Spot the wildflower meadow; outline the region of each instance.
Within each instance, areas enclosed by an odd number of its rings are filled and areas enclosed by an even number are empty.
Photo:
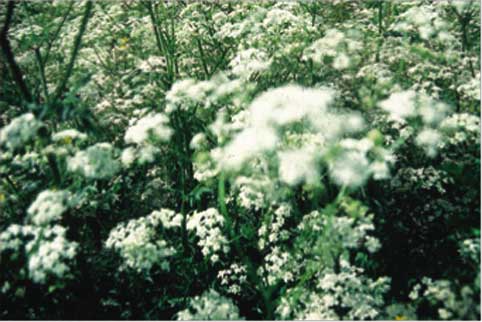
[[[19,1],[1,0],[0,5],[0,319],[102,320],[480,320],[480,2],[476,0],[308,0],[300,1],[248,0],[240,1],[80,0]]]

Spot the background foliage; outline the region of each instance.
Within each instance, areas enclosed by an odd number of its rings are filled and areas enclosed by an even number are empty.
[[[3,1],[0,7],[0,303],[0,318],[14,319],[480,319],[480,4],[476,1],[262,1],[63,1]]]

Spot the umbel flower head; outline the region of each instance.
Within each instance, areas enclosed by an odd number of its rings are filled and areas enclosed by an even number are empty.
[[[43,123],[39,122],[32,113],[27,113],[13,119],[10,123],[1,129],[0,130],[0,145],[5,145],[8,149],[13,150],[21,146],[26,142],[31,139],[35,136],[37,131]]]
[[[70,195],[67,191],[57,191],[45,190],[38,195],[36,199],[31,205],[28,209],[28,213],[32,222],[36,225],[50,224],[51,222],[59,220],[67,208],[67,202]]]
[[[114,150],[111,144],[107,143],[98,143],[82,151],[78,151],[73,157],[68,158],[67,165],[69,171],[78,173],[90,179],[106,179],[112,177],[119,170],[119,162],[113,158],[113,154]]]

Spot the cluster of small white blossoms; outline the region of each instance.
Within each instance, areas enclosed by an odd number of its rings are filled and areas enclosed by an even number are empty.
[[[480,101],[481,97],[480,98],[481,76],[479,71],[469,82],[463,84],[458,87],[457,88],[457,92],[458,92],[465,98],[467,98]]]
[[[255,99],[242,115],[243,120],[239,130],[234,134],[230,142],[221,148],[211,150],[211,157],[220,168],[230,171],[240,171],[246,163],[262,156],[270,158],[276,156],[280,181],[292,186],[302,183],[316,183],[319,176],[319,163],[324,159],[328,162],[330,173],[336,184],[357,188],[371,175],[376,179],[385,179],[389,175],[388,164],[394,161],[392,155],[385,149],[366,138],[361,140],[347,139],[340,142],[338,140],[342,135],[355,133],[363,130],[365,126],[363,118],[357,113],[336,113],[326,108],[333,98],[333,91],[326,89],[308,89],[295,85],[287,85],[264,93]],[[293,126],[300,123],[304,125],[302,133],[293,132]],[[213,130],[219,127],[217,121],[212,126]],[[303,139],[300,135],[309,135],[309,139]]]
[[[304,120],[316,127],[322,125],[316,123],[320,118],[319,116],[326,112],[326,107],[332,99],[333,94],[330,90],[312,89],[306,89],[296,85],[289,85],[268,91],[262,94],[255,99],[248,108],[247,115],[248,119],[246,127],[234,137],[230,143],[221,151],[220,155],[213,156],[224,168],[231,169],[239,169],[246,162],[262,153],[274,150],[279,141],[278,131],[290,124]]]
[[[65,236],[66,228],[58,225],[54,225],[47,228],[35,228],[41,230],[34,234],[34,239],[27,243],[25,247],[26,252],[29,258],[28,264],[29,274],[34,281],[41,283],[45,282],[48,275],[53,275],[57,277],[64,277],[70,270],[67,262],[72,260],[75,256],[78,244],[67,240]]]
[[[106,179],[111,177],[116,174],[119,169],[119,162],[113,157],[114,149],[110,143],[98,143],[89,147],[85,150],[76,152],[75,156],[67,158],[67,169],[72,172],[80,174],[89,179]]]
[[[375,180],[380,180],[388,178],[390,174],[389,169],[389,165],[395,162],[394,156],[387,149],[375,144],[373,140],[368,138],[356,139],[347,138],[340,141],[336,147],[333,154],[328,159],[328,164],[330,171],[330,175],[334,182],[341,186],[356,187],[363,185],[366,180],[372,175]]]
[[[158,56],[151,56],[145,60],[143,60],[138,64],[138,68],[142,71],[146,73],[148,72],[152,72],[157,70],[160,68],[164,68],[166,65],[166,61],[164,57]]]
[[[280,279],[287,283],[294,281],[297,270],[293,272],[291,263],[292,259],[292,255],[287,251],[277,246],[273,246],[271,250],[266,256],[264,260],[264,265],[259,268],[257,272],[259,276],[265,276],[267,281],[268,285],[275,285]]]
[[[0,253],[8,249],[14,251],[18,255],[22,246],[25,246],[25,253],[28,259],[28,267],[29,277],[35,282],[44,284],[49,276],[61,278],[68,274],[70,270],[68,263],[74,258],[76,253],[77,243],[68,241],[65,237],[66,229],[58,225],[53,225],[55,221],[60,221],[62,214],[69,208],[70,194],[68,191],[56,191],[46,190],[41,192],[27,210],[29,222],[33,225],[11,225],[5,231],[0,234]]]
[[[440,127],[444,134],[444,141],[441,145],[441,147],[450,146],[450,145],[455,146],[462,144],[466,142],[472,144],[480,144],[480,117],[473,115],[465,113],[460,113],[458,114],[454,114],[446,118],[442,122]]]
[[[368,65],[361,67],[356,75],[357,78],[364,79],[366,82],[372,84],[370,85],[376,84],[376,88],[385,92],[389,90],[388,86],[392,83],[394,75],[389,66],[385,64],[380,62],[381,63],[377,63]],[[367,100],[369,97],[367,95]]]
[[[237,295],[241,294],[242,289],[242,285],[247,282],[247,272],[246,267],[242,265],[237,263],[232,263],[228,269],[220,270],[217,275],[217,277],[220,281],[221,285],[227,288],[226,291],[231,294]]]
[[[70,271],[68,264],[75,256],[76,253],[77,243],[68,241],[65,237],[66,229],[60,225],[48,226],[14,225],[9,226],[6,230],[0,233],[0,254],[7,250],[11,250],[14,254],[18,254],[25,244],[25,253],[28,259],[28,275],[35,283],[46,283],[49,277],[61,278],[66,276]]]
[[[214,208],[210,208],[201,212],[195,212],[189,216],[186,227],[188,231],[194,231],[199,240],[198,244],[201,248],[203,255],[208,257],[215,264],[220,258],[219,253],[228,253],[230,249],[227,238],[223,234],[222,230],[224,226],[224,217]]]
[[[235,10],[227,15],[221,15],[217,17],[220,24],[216,36],[222,39],[230,38],[235,40],[240,44],[238,50],[242,50],[246,48],[270,48],[273,56],[277,56],[290,53],[299,43],[291,40],[295,35],[300,35],[307,30],[312,31],[313,27],[302,18],[292,13],[293,9],[296,5],[288,2],[278,2],[268,9],[258,6],[255,8],[249,8],[250,14],[246,16],[246,12],[247,8],[242,8],[250,4],[239,4]]]
[[[154,138],[164,141],[166,141],[171,137],[172,133],[172,129],[167,126],[169,120],[167,116],[161,113],[152,113],[134,122],[127,130],[124,137],[125,142],[128,143],[139,144],[137,145],[143,144],[147,142],[151,136]]]
[[[38,225],[44,225],[49,224],[60,219],[62,214],[64,213],[68,206],[68,201],[71,194],[67,191],[57,191],[45,190],[40,193],[35,200],[30,206],[27,211],[30,220],[33,224]]]
[[[11,120],[9,124],[0,129],[0,145],[5,145],[8,149],[13,150],[21,146],[28,141],[36,136],[37,131],[43,123],[39,122],[32,113],[26,113]]]
[[[143,271],[148,272],[154,265],[158,265],[162,270],[170,270],[169,257],[175,254],[175,249],[169,245],[160,235],[161,227],[167,229],[181,226],[182,216],[169,209],[162,209],[159,211],[154,211],[150,215],[136,219],[132,219],[126,223],[121,223],[111,231],[106,242],[106,247],[118,251],[124,262],[123,268],[130,268],[139,272]]]
[[[209,80],[200,81],[190,78],[177,81],[166,94],[166,113],[169,114],[177,110],[188,111],[197,106],[201,106],[205,109],[207,109],[225,98],[230,97],[232,103],[239,105],[244,94],[245,85],[242,79],[229,79],[226,74],[218,73]]]
[[[294,288],[288,290],[276,310],[282,320],[292,318],[298,320],[337,320],[341,319],[358,320],[374,319],[379,315],[384,304],[383,295],[389,290],[389,279],[385,277],[374,280],[363,275],[363,269],[352,266],[346,260],[340,259],[340,272],[336,273],[331,269],[326,269],[319,274],[317,286],[315,291],[307,291],[306,289]],[[347,312],[341,315],[336,312]],[[299,296],[292,296],[296,294]]]
[[[351,61],[357,58],[357,53],[361,50],[363,46],[361,41],[357,40],[357,36],[355,31],[350,31],[346,33],[340,31],[336,29],[327,30],[324,37],[316,41],[303,52],[303,60],[311,60],[317,64],[324,64],[325,61],[325,57],[329,57],[333,59],[332,63],[332,67],[338,70],[342,70],[348,68],[353,62]]]
[[[221,295],[216,291],[212,289],[204,292],[201,296],[197,296],[191,299],[190,302],[189,307],[177,313],[177,319],[180,320],[242,320],[243,318],[239,316],[239,309],[230,299]]]
[[[301,233],[307,229],[314,231],[327,233],[328,238],[332,242],[339,244],[345,249],[355,249],[363,247],[372,253],[376,252],[380,247],[381,245],[378,239],[368,234],[374,230],[373,218],[372,214],[365,215],[357,219],[347,216],[339,216],[330,218],[319,211],[313,211],[304,216],[302,221],[297,228]]]
[[[58,142],[66,144],[70,144],[73,141],[84,141],[87,139],[87,135],[78,131],[74,129],[67,129],[62,131],[52,134],[52,139],[54,142]]]
[[[464,240],[460,243],[459,252],[465,259],[469,259],[470,260],[474,263],[480,263],[480,238],[470,238]]]
[[[448,25],[442,18],[433,5],[415,5],[397,17],[399,21],[389,28],[401,32],[417,32],[423,40],[427,40],[434,36],[436,36],[439,41],[449,44],[454,42],[454,37],[448,31]]]
[[[272,188],[272,181],[266,176],[249,177],[245,176],[238,176],[235,180],[233,187],[232,194],[235,195],[236,200],[239,206],[247,210],[254,210],[256,211],[262,209],[266,204],[267,194]]]
[[[441,126],[450,108],[444,103],[436,101],[427,95],[410,90],[392,93],[388,99],[381,101],[378,105],[384,110],[389,113],[391,119],[399,123],[408,123],[415,118],[420,118],[423,123],[423,127],[417,135],[415,139],[416,144],[424,149],[428,156],[435,156],[437,152],[438,148],[442,141],[442,135],[440,131]]]
[[[155,142],[167,142],[173,134],[173,130],[168,125],[169,119],[165,114],[159,113],[151,113],[137,120],[131,120],[131,125],[127,130],[124,137],[124,141],[128,144],[133,144],[135,145],[124,149],[121,155],[121,161],[124,166],[128,167],[133,164],[136,159],[139,163],[152,162],[156,154],[160,152],[159,148],[155,146]]]
[[[472,298],[474,291],[467,285],[460,290],[460,295],[453,291],[453,283],[448,280],[431,280],[433,278],[425,277],[420,281],[422,282],[415,285],[409,295],[409,298],[413,301],[420,301],[424,299],[428,300],[434,306],[438,307],[437,311],[440,319],[445,320],[451,319],[455,316],[463,316],[468,305],[480,308],[480,302],[474,302]]]
[[[248,79],[254,74],[258,72],[262,72],[270,67],[271,61],[268,56],[267,53],[262,50],[254,48],[249,48],[249,49],[238,51],[237,55],[231,60],[229,64],[231,68],[232,73],[237,76]]]
[[[273,211],[272,215],[267,218],[270,220],[264,220],[259,229],[258,230],[258,246],[260,250],[264,250],[269,244],[274,244],[280,241],[288,240],[289,233],[286,229],[282,229],[285,223],[286,219],[290,217],[292,209],[290,204],[286,203],[282,203],[277,206],[275,211]]]
[[[445,186],[453,182],[453,178],[450,177],[449,174],[442,170],[436,169],[432,166],[421,168],[413,168],[409,167],[400,169],[397,174],[391,182],[392,187],[397,187],[401,186],[403,181],[408,181],[412,186],[427,190],[435,190],[441,194],[445,194],[446,192]]]

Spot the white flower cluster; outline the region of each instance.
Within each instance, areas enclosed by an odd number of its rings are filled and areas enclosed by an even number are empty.
[[[305,182],[309,184],[314,184],[319,181],[319,174],[317,164],[317,155],[306,149],[299,149],[297,150],[292,150],[279,152],[279,176],[281,180],[289,185],[294,186],[300,183]]]
[[[328,159],[328,163],[330,175],[334,182],[341,186],[345,186],[355,188],[364,184],[368,177],[372,176],[377,180],[385,179],[389,177],[389,164],[395,163],[394,156],[387,150],[379,145],[375,145],[374,141],[368,138],[356,139],[347,138],[340,141],[335,149]]]
[[[471,238],[463,240],[460,244],[459,251],[459,253],[465,258],[463,259],[468,259],[475,263],[479,264],[480,262],[480,238]]]
[[[264,250],[268,245],[277,243],[277,242],[286,240],[289,236],[289,232],[283,228],[287,218],[291,216],[292,209],[290,203],[282,203],[276,206],[276,210],[273,211],[272,216],[271,213],[267,220],[263,221],[263,222],[258,230],[258,234],[259,238],[258,242],[258,246],[260,250]]]
[[[381,309],[384,303],[383,296],[389,289],[389,279],[385,277],[374,280],[363,275],[363,269],[352,266],[346,261],[342,259],[340,262],[340,272],[336,273],[329,269],[324,270],[320,275],[316,291],[308,291],[296,288],[289,289],[277,308],[277,312],[281,319],[293,318],[297,320],[337,320],[341,319],[358,320],[374,319],[381,313]],[[292,292],[299,294],[298,301],[294,300],[298,297],[291,296]],[[342,315],[338,312],[347,312]]]
[[[254,48],[249,48],[249,49],[238,51],[237,55],[231,60],[229,64],[234,75],[244,78],[250,78],[253,74],[264,71],[270,67],[271,61],[268,56],[264,51]]]
[[[106,179],[111,177],[116,174],[119,169],[119,162],[113,158],[113,154],[114,150],[111,144],[107,143],[98,143],[82,151],[78,151],[73,157],[69,157],[67,161],[67,167],[69,171],[78,173],[90,179]]]
[[[154,211],[150,215],[136,219],[132,219],[126,223],[121,223],[111,231],[106,242],[106,247],[118,251],[124,262],[124,266],[139,271],[148,272],[153,266],[157,265],[164,270],[169,270],[169,257],[175,254],[175,249],[169,245],[160,235],[161,227],[166,228],[179,227],[181,224],[182,216],[169,209],[162,209],[159,211]]]
[[[249,210],[260,210],[266,205],[267,195],[272,188],[272,183],[267,176],[252,177],[242,176],[238,176],[235,181],[234,184],[233,194],[235,194],[237,203],[243,208]]]
[[[53,134],[51,139],[55,142],[59,142],[67,144],[69,144],[73,141],[77,140],[79,141],[83,141],[87,139],[87,135],[78,131],[74,129],[68,129]]]
[[[449,44],[455,40],[453,36],[448,31],[448,24],[442,18],[433,5],[415,5],[403,13],[398,17],[399,22],[390,27],[394,30],[401,32],[417,32],[423,40],[427,40],[434,36],[441,42]]]
[[[406,122],[418,117],[422,120],[424,126],[415,139],[416,144],[424,149],[427,155],[432,157],[436,155],[438,147],[442,142],[442,137],[440,129],[450,108],[444,103],[436,101],[427,95],[410,90],[392,93],[388,99],[382,101],[378,104],[381,108],[389,113],[391,118],[395,121],[403,124]]]
[[[169,120],[167,116],[161,113],[152,113],[148,115],[143,117],[135,122],[135,124],[131,125],[127,130],[124,137],[125,142],[140,145],[147,143],[150,137],[154,138],[161,141],[168,141],[172,134],[172,129],[167,126]]]
[[[33,225],[11,225],[5,231],[0,234],[0,253],[8,249],[13,250],[15,254],[19,254],[21,246],[25,246],[25,253],[28,259],[28,268],[29,276],[34,282],[41,283],[46,283],[49,277],[61,278],[66,276],[70,271],[68,264],[75,256],[76,253],[77,243],[68,241],[65,236],[66,232],[65,228],[59,225],[53,225],[55,221],[59,221],[62,214],[66,211],[69,206],[71,194],[67,191],[58,191],[46,190],[41,192],[27,210],[28,219]]]
[[[60,278],[66,275],[71,270],[66,263],[74,258],[76,253],[77,243],[69,241],[65,238],[66,229],[58,225],[40,229],[39,233],[34,233],[34,239],[25,245],[26,252],[29,258],[28,265],[30,277],[36,282],[41,283],[45,282],[48,275],[53,275]]]
[[[463,95],[464,97],[480,101],[481,97],[480,98],[481,76],[479,71],[469,82],[463,84],[458,87],[457,86],[457,91]]]
[[[219,252],[228,253],[230,248],[228,244],[228,241],[223,234],[222,229],[224,226],[224,217],[214,208],[210,208],[201,212],[195,212],[188,218],[187,225],[187,230],[194,231],[199,239],[198,245],[199,245],[204,256],[208,256],[213,263],[219,261]]]
[[[303,59],[307,60],[309,59],[318,64],[323,64],[326,56],[333,58],[332,65],[334,69],[341,70],[346,69],[352,64],[352,60],[356,57],[357,52],[363,47],[362,42],[356,39],[356,33],[352,31],[344,33],[336,29],[327,30],[324,37],[316,41],[303,52]]]
[[[70,193],[66,191],[57,191],[45,190],[39,194],[34,202],[30,206],[27,211],[30,219],[34,225],[42,225],[49,224],[60,219],[62,214],[64,213],[67,208],[68,204],[68,200],[70,196]]]
[[[141,61],[138,65],[138,68],[145,73],[155,71],[161,67],[165,67],[166,65],[166,61],[164,57],[158,56],[151,56],[145,60]]]
[[[477,144],[480,144],[480,117],[466,113],[457,113],[459,114],[454,114],[446,118],[442,122],[440,127],[444,134],[444,145],[452,145],[456,146],[464,143],[465,142]]]
[[[475,302],[473,299],[474,290],[470,286],[466,285],[461,288],[458,294],[454,289],[454,283],[448,280],[432,280],[432,278],[425,277],[421,279],[421,283],[415,285],[409,295],[410,299],[417,302],[424,299],[428,300],[430,304],[438,308],[437,311],[440,319],[444,320],[453,319],[454,316],[460,316],[469,318],[471,311],[466,309],[469,307],[476,312],[480,312],[480,302]],[[477,282],[478,285],[481,282]]]
[[[374,253],[379,249],[381,245],[378,239],[368,234],[374,230],[373,219],[373,214],[365,215],[357,219],[347,216],[339,216],[330,218],[318,211],[314,211],[304,216],[302,221],[298,226],[298,230],[302,232],[309,227],[314,231],[324,232],[330,241],[339,245],[345,249],[357,249],[362,247],[366,248],[369,252]]]
[[[201,296],[197,296],[191,299],[189,307],[186,309],[177,313],[177,319],[180,320],[239,320],[243,319],[239,315],[239,310],[235,304],[229,299],[221,295],[211,288],[209,291],[204,292]]]
[[[135,145],[124,149],[121,155],[121,161],[124,166],[127,167],[131,166],[136,160],[141,164],[154,161],[154,157],[160,152],[159,148],[155,146],[155,143],[160,141],[164,142],[168,141],[174,131],[168,126],[169,119],[165,114],[159,113],[151,113],[141,118],[137,120],[135,120],[127,130],[124,137],[126,143]]]
[[[242,285],[247,282],[247,272],[246,267],[242,265],[237,263],[232,263],[228,269],[220,270],[218,273],[217,277],[220,281],[221,285],[227,288],[227,292],[231,294],[237,295],[241,294],[242,289]]]
[[[166,94],[166,99],[167,103],[165,112],[169,114],[177,110],[182,110],[187,111],[198,105],[205,109],[209,108],[214,104],[226,97],[233,96],[238,96],[242,97],[242,93],[244,89],[243,82],[239,79],[230,80],[225,74],[220,73],[211,78],[210,80],[200,81],[190,78],[177,81]],[[235,102],[238,100],[234,99],[232,100]]]
[[[46,283],[49,277],[61,278],[66,276],[70,271],[68,264],[75,256],[76,253],[77,243],[68,241],[65,237],[66,229],[60,225],[48,226],[12,225],[0,234],[0,254],[7,250],[11,250],[18,254],[23,245],[28,259],[28,270],[29,276],[35,283]]]
[[[263,266],[259,268],[258,273],[261,276],[266,275],[266,278],[268,285],[275,285],[277,281],[282,280],[286,283],[294,281],[295,275],[289,268],[292,255],[287,251],[283,251],[279,246],[274,246],[265,258]]]
[[[402,183],[402,181],[407,181],[414,187],[418,187],[422,189],[429,190],[435,190],[439,193],[442,194],[446,193],[446,185],[453,182],[453,179],[445,171],[437,169],[431,166],[423,168],[411,168],[411,167],[400,169],[396,176],[391,183],[394,187],[400,186]]]
[[[248,126],[235,136],[219,155],[215,156],[223,167],[229,169],[238,169],[247,161],[261,153],[274,150],[279,141],[278,133],[277,132],[287,125],[297,122],[305,121],[314,126],[321,126],[321,124],[317,124],[318,116],[323,114],[326,110],[327,105],[331,102],[333,95],[330,90],[310,89],[306,89],[296,85],[288,85],[264,93],[254,100],[249,107],[248,112],[249,121]]]
[[[21,146],[28,141],[36,136],[37,131],[43,123],[39,122],[32,113],[26,113],[11,120],[9,124],[0,129],[0,145],[5,145],[8,149],[13,150]]]

